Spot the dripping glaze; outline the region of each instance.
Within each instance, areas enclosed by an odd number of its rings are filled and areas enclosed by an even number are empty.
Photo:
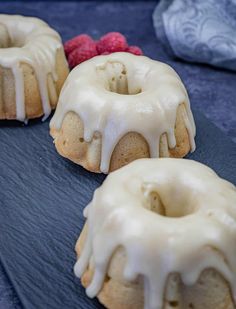
[[[236,303],[236,208],[236,190],[232,184],[220,178],[209,168],[195,161],[179,159],[160,158],[162,159],[139,159],[120,169],[110,174],[100,188],[96,190],[93,199],[84,212],[87,219],[88,231],[82,252],[74,268],[76,276],[81,277],[86,270],[91,260],[93,261],[94,273],[92,280],[86,291],[88,296],[93,297],[97,295],[101,289],[113,254],[119,246],[123,247],[126,252],[126,262],[123,275],[124,279],[132,281],[140,275],[144,278],[144,291],[145,309],[161,309],[163,305],[163,300],[167,278],[170,273],[179,273],[184,285],[192,285],[197,281],[202,271],[209,268],[213,268],[225,277],[230,286],[233,298]],[[147,199],[151,192],[157,192],[166,210],[165,216],[150,210]]]
[[[175,135],[174,133],[177,109],[182,102],[185,107],[185,112],[183,116],[188,133],[192,152],[195,148],[195,126],[186,89],[177,74],[170,66],[143,56],[135,56],[128,53],[114,53],[107,56],[97,56],[81,64],[72,70],[68,77],[60,95],[58,105],[55,113],[50,123],[50,127],[60,130],[64,118],[67,113],[72,111],[79,115],[83,122],[84,126],[84,140],[87,142],[91,141],[95,132],[100,132],[102,137],[101,161],[100,168],[101,172],[108,173],[111,156],[114,149],[119,140],[128,132],[136,132],[141,134],[146,140],[149,145],[150,153],[151,157],[159,157],[159,144],[161,135],[166,132],[168,143],[170,148],[174,148],[176,144]]]
[[[49,96],[49,88],[53,88],[50,92],[56,94],[56,89],[54,83],[47,84],[48,74],[52,74],[53,81],[57,81],[57,77],[55,65],[55,57],[58,49],[63,48],[59,34],[51,28],[43,21],[37,18],[29,17],[25,17],[18,15],[6,15],[0,14],[0,30],[5,31],[5,35],[10,36],[10,46],[5,42],[3,40],[0,50],[0,65],[4,68],[8,68],[12,70],[14,76],[15,84],[16,112],[16,119],[22,121],[27,121],[26,117],[25,108],[24,82],[23,71],[21,67],[21,63],[27,63],[32,67],[36,75],[39,85],[39,89],[41,97],[44,114],[43,121],[48,117],[51,111]]]

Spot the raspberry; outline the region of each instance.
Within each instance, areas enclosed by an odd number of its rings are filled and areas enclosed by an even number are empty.
[[[77,48],[78,48],[82,45],[89,42],[94,42],[93,40],[90,36],[85,34],[81,34],[71,39],[66,42],[65,41],[64,47],[65,53],[67,57],[71,52]]]
[[[93,57],[98,55],[95,42],[89,42],[85,43],[79,47],[73,50],[69,55],[68,60],[70,68],[72,68],[81,63]]]
[[[99,54],[103,54],[105,52],[112,53],[114,52],[125,51],[128,47],[126,39],[121,33],[117,32],[110,32],[100,38],[100,39],[97,43],[97,50]]]
[[[143,55],[143,53],[141,49],[137,46],[129,46],[126,50],[126,52],[133,53],[131,54],[138,55]]]

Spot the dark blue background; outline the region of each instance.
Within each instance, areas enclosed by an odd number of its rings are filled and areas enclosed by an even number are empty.
[[[0,4],[0,12],[11,14],[22,14],[41,17],[57,30],[62,36],[64,41],[80,33],[89,33],[95,38],[109,31],[120,31],[126,35],[129,43],[133,45],[138,44],[142,47],[146,55],[166,62],[170,64],[176,69],[183,79],[188,90],[191,100],[193,106],[200,109],[203,113],[232,138],[236,141],[236,105],[235,101],[236,93],[236,73],[224,70],[216,69],[206,65],[199,65],[189,64],[171,59],[156,39],[152,23],[151,15],[158,1],[87,1],[41,2],[36,1],[32,2],[16,1],[13,2],[3,1]]]
[[[48,134],[48,122],[42,124],[36,120],[27,127],[13,123],[2,122],[0,130],[0,257],[0,309],[23,307],[32,308],[95,308],[99,306],[96,302],[89,301],[71,271],[74,260],[73,247],[83,223],[81,213],[83,208],[92,196],[93,190],[103,181],[103,176],[89,173],[58,156]],[[40,17],[46,21],[62,35],[64,41],[80,33],[88,33],[96,39],[108,31],[119,31],[125,34],[130,44],[140,46],[146,55],[171,64],[181,76],[188,90],[193,108],[200,110],[230,137],[236,141],[236,76],[234,72],[219,70],[206,65],[194,65],[170,58],[155,37],[151,16],[157,2],[110,2],[25,2],[0,2],[0,13],[21,14]],[[200,113],[195,112],[198,128],[197,150],[193,158],[208,164],[228,179],[235,182],[236,145],[213,126]]]

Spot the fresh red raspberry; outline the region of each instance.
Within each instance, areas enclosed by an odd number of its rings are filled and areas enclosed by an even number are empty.
[[[68,59],[69,64],[70,68],[72,68],[81,63],[93,57],[98,55],[95,42],[88,42],[77,48],[70,53]]]
[[[137,46],[129,46],[126,50],[126,52],[133,53],[131,54],[138,55],[143,55],[143,53],[141,49]]]
[[[100,39],[97,43],[97,50],[99,54],[104,54],[102,53],[107,52],[109,53],[125,51],[128,47],[128,45],[126,39],[121,33],[117,32],[110,32],[100,38]]]
[[[71,39],[66,42],[65,41],[64,47],[65,53],[67,57],[68,57],[71,52],[77,48],[78,48],[82,45],[89,42],[94,42],[92,38],[89,35],[85,34],[81,34]]]
[[[106,51],[100,54],[101,55],[109,55],[111,53]]]

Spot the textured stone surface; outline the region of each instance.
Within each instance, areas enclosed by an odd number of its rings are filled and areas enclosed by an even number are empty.
[[[36,121],[25,127],[15,123],[1,122],[0,135],[0,229],[0,258],[3,263],[0,267],[0,309],[21,308],[23,303],[25,308],[96,308],[100,307],[97,302],[86,298],[84,292],[71,272],[74,260],[73,247],[82,225],[82,209],[92,196],[93,190],[103,181],[103,176],[89,173],[60,157],[56,153],[51,139],[48,135],[48,122],[42,124]],[[215,69],[209,66],[189,64],[171,59],[167,55],[157,40],[153,29],[151,16],[156,3],[152,2],[104,2],[25,2],[1,2],[1,13],[22,14],[41,17],[59,31],[65,40],[79,33],[87,32],[96,38],[109,31],[120,31],[126,35],[130,44],[141,46],[147,56],[170,63],[178,72],[187,86],[193,106],[201,111],[232,138],[236,140],[236,106],[235,102],[236,90],[236,75],[231,72]],[[223,134],[196,112],[198,131],[198,149],[192,157],[213,167],[223,176],[236,183],[235,175],[236,153],[235,145]]]
[[[76,2],[30,2],[22,3],[21,1],[7,2],[1,3],[1,13],[16,14],[23,14],[42,18],[57,30],[62,36],[64,41],[80,33],[87,33],[96,38],[109,31],[119,31],[125,34],[130,44],[135,45],[140,45],[146,55],[168,63],[174,67],[183,79],[189,93],[192,105],[200,110],[220,128],[236,141],[236,103],[235,99],[236,95],[236,73],[231,71],[216,69],[207,65],[191,64],[170,58],[165,51],[156,37],[152,22],[152,13],[158,1],[136,1],[118,2],[108,1],[104,2],[100,1]]]
[[[87,298],[79,282],[74,276],[72,270],[75,260],[74,246],[84,221],[82,214],[83,208],[90,200],[94,191],[103,181],[104,175],[91,173],[63,158],[57,154],[51,138],[48,133],[48,120],[43,124],[39,121],[33,121],[26,127],[20,127],[16,124],[7,124],[1,127],[0,142],[1,147],[0,160],[0,186],[1,190],[0,205],[0,259],[4,272],[0,272],[0,306],[4,309],[8,303],[10,308],[18,307],[43,309],[74,308],[101,308],[96,300],[91,300]],[[204,117],[200,112],[194,111],[196,122],[198,127],[197,146],[197,151],[189,156],[213,168],[224,178],[236,183],[236,176],[234,172],[236,165],[236,145]]]

